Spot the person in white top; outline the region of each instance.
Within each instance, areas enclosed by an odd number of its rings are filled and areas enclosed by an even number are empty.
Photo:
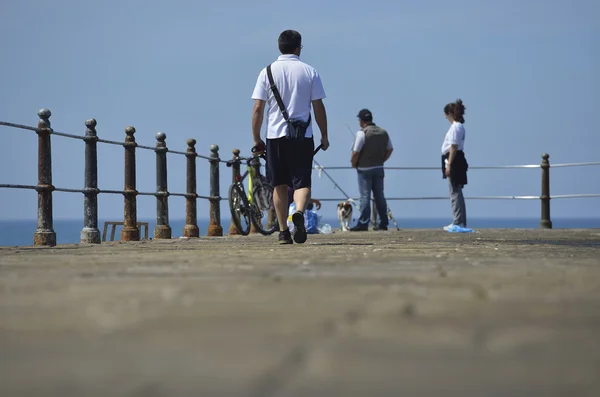
[[[314,110],[314,118],[321,133],[321,146],[324,151],[329,147],[326,110],[322,100],[326,98],[321,79],[315,68],[299,60],[303,45],[300,33],[293,30],[286,30],[279,35],[278,43],[281,54],[277,60],[259,73],[252,97],[254,104],[252,115],[252,131],[255,148],[265,151],[265,144],[260,135],[265,105],[268,101],[268,113],[266,138],[267,176],[274,188],[274,204],[280,229],[279,240],[281,244],[292,244],[292,237],[287,226],[288,210],[288,187],[293,187],[297,211],[292,217],[295,228],[293,242],[304,243],[307,237],[304,222],[304,212],[311,193],[311,179],[314,147],[311,105]],[[273,79],[272,85],[269,78]],[[279,94],[281,105],[278,101]]]
[[[464,121],[465,107],[461,99],[459,99],[455,102],[447,104],[444,108],[444,112],[446,119],[452,124],[446,134],[441,148],[442,156],[442,169],[443,177],[448,179],[449,188],[453,215],[453,219],[452,223],[444,227],[445,231],[456,227],[467,228],[466,206],[462,190],[467,183],[467,176],[468,164],[464,153],[465,135]]]

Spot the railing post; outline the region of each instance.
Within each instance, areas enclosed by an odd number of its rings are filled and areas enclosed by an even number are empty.
[[[55,188],[52,184],[51,142],[50,136],[52,132],[50,120],[51,112],[47,109],[41,109],[37,112],[39,117],[37,134],[38,136],[38,183],[36,189],[38,193],[38,226],[34,236],[34,245],[49,246],[56,246],[56,234],[53,228],[53,216],[52,193]]]
[[[240,164],[238,163],[233,163],[232,166],[232,183],[235,183],[237,180],[237,176],[241,175],[240,174]],[[232,219],[229,229],[228,234],[231,235],[238,235],[240,234],[238,230],[235,226]],[[233,152],[233,160],[235,160],[239,158],[240,150],[238,149],[233,149],[232,154]]]
[[[552,223],[550,217],[550,177],[549,173],[550,171],[549,154],[545,153],[542,156],[542,161],[541,165],[542,173],[542,181],[541,204],[541,216],[540,227],[550,229],[552,228]]]
[[[260,163],[258,159],[254,158],[251,163],[250,165],[253,169],[253,174],[257,177],[259,176],[260,170]],[[259,233],[254,224],[255,223],[251,223],[250,232],[251,234],[255,234]],[[254,194],[254,191],[252,191],[252,194]],[[288,205],[290,204],[292,203],[288,203]],[[254,180],[253,183],[254,185]]]
[[[124,189],[124,225],[121,231],[121,241],[140,241],[140,233],[137,224],[137,216],[136,197],[138,193],[136,189],[136,164],[135,153],[136,145],[134,134],[136,130],[132,125],[125,128],[126,136],[125,141],[123,145],[125,149],[125,166]]]
[[[80,241],[83,244],[87,243],[96,244],[101,243],[100,232],[98,228],[98,201],[97,197],[99,192],[97,180],[97,133],[95,128],[97,124],[96,119],[88,119],[85,123],[86,127],[85,140],[85,162],[84,181],[85,185],[84,190],[84,226],[81,232]]]
[[[156,224],[154,232],[154,239],[171,239],[171,228],[169,225],[168,200],[169,195],[168,191],[167,174],[167,155],[168,149],[165,142],[166,138],[166,134],[162,132],[157,132],[156,137],[157,142],[155,150],[156,154],[156,184],[157,188],[156,197],[157,202],[156,215]]]
[[[188,139],[187,144],[188,146],[186,154],[187,160],[187,170],[186,177],[187,181],[186,192],[186,224],[184,227],[184,237],[199,237],[199,229],[197,225],[197,207],[196,176],[196,160],[197,154],[195,150],[196,139]]]
[[[220,221],[220,209],[219,164],[218,145],[211,145],[210,150],[211,151],[210,160],[210,221],[207,234],[210,236],[223,236],[223,230]]]

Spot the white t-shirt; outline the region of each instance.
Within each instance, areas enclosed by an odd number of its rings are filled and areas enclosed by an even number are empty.
[[[352,150],[354,152],[360,152],[364,146],[365,142],[365,133],[363,130],[359,130],[356,134],[354,144]],[[356,169],[363,171],[379,168],[383,168],[383,166],[375,166],[373,167],[359,167]],[[389,150],[393,149],[392,141],[388,133],[388,140],[387,149]]]
[[[311,111],[311,101],[325,98],[325,94],[320,77],[315,68],[299,60],[298,56],[292,54],[281,55],[271,66],[273,78],[283,102],[286,107],[290,119],[298,118],[307,121]],[[260,72],[251,98],[267,101],[269,106],[268,111],[266,139],[273,139],[285,137],[287,133],[287,125],[271,89],[265,67]],[[315,121],[313,117],[304,137],[313,137],[313,131],[312,127]]]
[[[452,144],[457,145],[457,150],[464,150],[465,134],[465,129],[463,124],[455,121],[451,125],[445,137],[441,150],[443,155],[449,152]]]

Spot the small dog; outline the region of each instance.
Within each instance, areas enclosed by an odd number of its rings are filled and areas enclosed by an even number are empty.
[[[352,216],[353,208],[351,203],[347,200],[342,202],[338,204],[337,208],[338,218],[340,222],[340,226],[342,231],[349,231],[350,227],[350,221],[352,220]]]

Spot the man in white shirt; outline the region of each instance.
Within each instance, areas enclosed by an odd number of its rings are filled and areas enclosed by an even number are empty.
[[[301,34],[293,30],[286,30],[279,35],[278,43],[281,54],[277,60],[270,65],[274,86],[269,81],[268,68],[261,69],[252,96],[254,103],[252,115],[252,130],[255,147],[263,149],[265,145],[260,135],[264,112],[265,102],[269,102],[266,139],[267,176],[274,187],[274,203],[280,228],[279,242],[283,244],[292,244],[292,237],[287,226],[288,208],[289,204],[287,194],[288,185],[294,189],[294,200],[297,210],[292,217],[295,228],[293,242],[304,243],[307,237],[304,220],[304,212],[311,193],[311,179],[314,145],[311,117],[311,104],[314,111],[314,117],[321,133],[321,144],[324,151],[329,148],[326,111],[322,100],[325,94],[318,72],[311,66],[303,62],[299,58],[302,49]],[[280,108],[273,89],[277,90],[286,114]],[[292,123],[300,126],[297,130]]]

